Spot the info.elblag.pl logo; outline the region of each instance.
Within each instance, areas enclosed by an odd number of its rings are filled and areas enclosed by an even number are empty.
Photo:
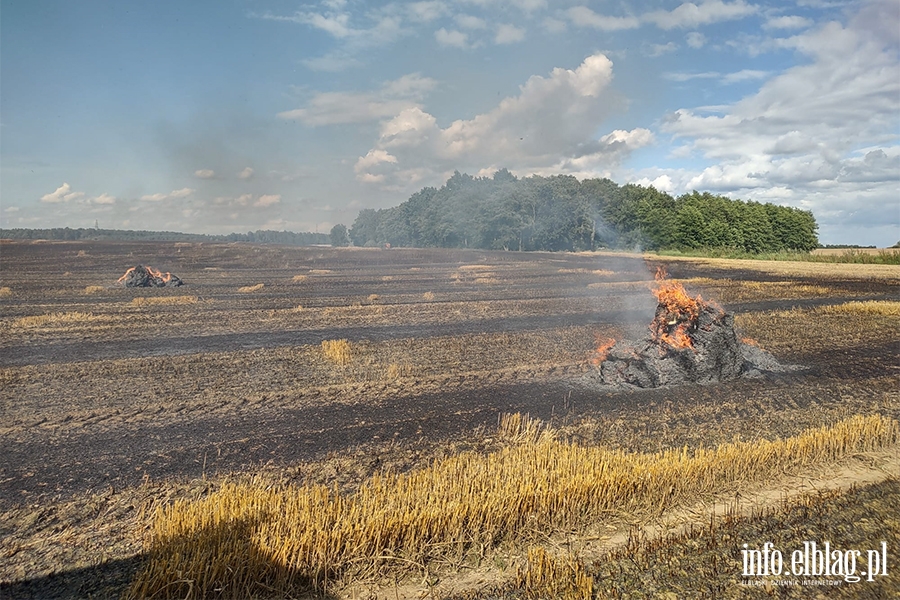
[[[888,555],[886,542],[881,542],[880,548],[864,550],[832,548],[828,540],[821,546],[814,541],[803,541],[803,548],[798,548],[786,554],[774,547],[774,543],[766,542],[761,548],[752,549],[745,543],[741,551],[743,562],[743,570],[742,575],[746,578],[761,577],[777,577],[786,578],[779,581],[766,581],[770,584],[783,585],[839,585],[843,582],[856,583],[863,580],[871,582],[888,575]],[[753,579],[743,582],[748,585],[758,585]]]

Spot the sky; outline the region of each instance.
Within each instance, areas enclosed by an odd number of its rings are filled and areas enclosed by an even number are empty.
[[[653,186],[676,196],[694,190],[812,210],[818,222],[821,243],[889,246],[900,240],[900,4],[897,0],[764,2],[748,0],[647,1],[441,0],[402,2],[243,0],[132,2],[0,0],[0,228],[90,227],[224,233],[263,229],[328,232],[335,223],[351,224],[361,209],[395,207],[424,186],[440,187],[455,170],[483,177],[505,167],[518,176],[566,174]]]

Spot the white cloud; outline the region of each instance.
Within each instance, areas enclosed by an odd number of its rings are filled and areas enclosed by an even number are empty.
[[[435,117],[418,107],[409,108],[382,124],[380,137],[373,148],[356,162],[355,169],[359,181],[381,184],[384,188],[401,190],[410,186],[410,182],[430,181],[456,169],[474,172],[497,165],[525,174],[536,172],[590,172],[616,164],[635,149],[653,143],[653,134],[647,130],[616,131],[598,139],[592,135],[609,113],[620,105],[616,96],[607,91],[612,77],[612,63],[604,54],[595,54],[586,58],[576,69],[555,68],[547,77],[533,76],[521,87],[518,95],[505,98],[493,109],[469,119],[459,119],[442,128]]]
[[[195,191],[190,188],[183,188],[167,193],[159,193],[141,196],[139,200],[154,202],[159,202],[176,199],[181,199],[191,195]]]
[[[774,17],[767,20],[763,27],[767,29],[804,29],[813,25],[813,21],[807,18],[798,16],[782,16],[778,17]]]
[[[745,69],[737,72],[726,74],[722,77],[722,82],[726,84],[740,83],[746,81],[764,79],[770,75],[768,71]]]
[[[104,193],[99,196],[93,199],[92,203],[96,204],[105,205],[111,205],[116,203],[117,199],[114,197],[106,193]]]
[[[782,41],[782,47],[795,49],[809,59],[774,76],[762,71],[743,70],[725,77],[737,82],[769,77],[757,92],[713,114],[704,114],[698,109],[680,109],[668,117],[661,130],[685,142],[692,152],[708,160],[708,167],[681,175],[683,189],[707,189],[760,200],[775,198],[780,202],[813,209],[824,227],[835,227],[843,221],[882,223],[886,215],[897,216],[897,192],[900,181],[900,142],[895,122],[900,110],[900,65],[894,40],[900,36],[900,16],[894,1],[866,3],[847,25],[831,22]],[[872,24],[877,21],[883,25],[883,34],[875,34]]]
[[[195,170],[194,174],[197,178],[204,179],[211,179],[215,178],[215,171],[208,169]]]
[[[373,92],[322,92],[313,96],[306,107],[282,112],[277,115],[279,118],[300,121],[307,125],[316,126],[366,122],[392,116],[409,107],[418,106],[418,102],[438,84],[435,80],[413,73],[383,84],[380,90]]]
[[[360,174],[365,173],[365,171],[381,163],[388,163],[397,164],[397,158],[384,150],[376,149],[372,149],[365,156],[358,159],[354,167],[355,173]]]
[[[614,31],[637,28],[641,22],[636,18],[631,16],[627,17],[619,17],[602,15],[597,13],[585,6],[577,6],[571,8],[566,11],[566,15],[575,27],[586,27],[596,29],[603,31]]]
[[[702,33],[696,32],[689,32],[686,37],[686,42],[688,46],[695,49],[699,49],[703,47],[706,42],[706,38]]]
[[[684,28],[695,27],[723,21],[739,19],[756,13],[759,9],[754,5],[750,5],[741,0],[736,0],[730,3],[719,0],[708,0],[698,5],[691,2],[687,2],[670,11],[661,10],[643,14],[642,20],[653,24],[662,29]]]
[[[65,182],[61,186],[51,193],[46,194],[41,197],[41,201],[47,203],[63,203],[79,199],[86,195],[82,192],[73,192],[70,185]]]
[[[454,47],[465,49],[469,47],[468,36],[466,33],[456,30],[448,30],[445,28],[441,28],[435,32],[435,39],[441,46]]]
[[[261,195],[258,199],[253,205],[255,207],[268,207],[280,203],[281,199],[281,194],[271,194],[269,195]]]
[[[245,180],[251,179],[254,175],[254,169],[250,167],[245,167],[238,175],[239,178]]]
[[[525,29],[516,27],[510,24],[500,24],[497,29],[496,35],[494,40],[497,45],[516,43],[525,40]]]
[[[411,3],[407,5],[407,9],[412,20],[419,22],[427,23],[446,15],[448,12],[448,8],[444,2],[438,1],[421,1]]]

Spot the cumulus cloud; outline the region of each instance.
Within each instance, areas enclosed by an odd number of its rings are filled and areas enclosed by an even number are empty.
[[[314,126],[367,122],[394,115],[407,108],[418,106],[420,101],[438,84],[435,80],[413,73],[383,84],[382,89],[372,92],[323,92],[315,94],[305,107],[278,113],[277,117],[288,120],[297,120],[307,125]]]
[[[187,198],[196,190],[189,188],[182,188],[177,190],[174,190],[168,193],[159,193],[141,196],[139,200],[151,202],[160,202],[170,200]]]
[[[493,109],[469,119],[459,119],[442,128],[434,116],[417,107],[406,109],[383,123],[377,144],[356,162],[355,171],[359,181],[396,186],[429,179],[457,169],[474,172],[494,166],[504,166],[516,171],[528,173],[554,169],[558,172],[583,172],[617,163],[635,149],[653,143],[653,135],[646,129],[613,132],[598,139],[592,136],[607,115],[619,105],[619,100],[608,89],[612,76],[612,63],[603,53],[587,57],[576,69],[555,68],[548,76],[533,76],[521,86],[518,95],[505,98]]]
[[[215,171],[210,169],[202,169],[194,171],[194,175],[198,178],[203,179],[211,179],[215,178]]]
[[[238,175],[239,179],[247,180],[251,179],[254,175],[254,169],[250,167],[245,167]]]
[[[86,195],[82,192],[73,192],[70,185],[65,182],[53,192],[46,194],[40,198],[42,202],[51,203],[63,203],[82,198]]]
[[[808,61],[767,79],[757,92],[710,114],[697,109],[681,109],[668,116],[661,130],[683,140],[693,153],[711,163],[704,169],[683,175],[685,189],[708,189],[766,201],[770,198],[806,208],[814,208],[824,225],[867,214],[878,220],[895,214],[900,167],[900,147],[896,129],[896,116],[900,110],[900,63],[893,40],[900,31],[900,15],[893,1],[867,3],[847,25],[831,22],[782,41],[783,47],[792,48],[807,56]],[[769,77],[765,72],[741,71],[731,76],[736,81]],[[872,35],[873,10],[879,22],[887,24],[884,36]]]

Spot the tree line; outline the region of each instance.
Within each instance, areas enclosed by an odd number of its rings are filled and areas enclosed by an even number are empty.
[[[604,248],[682,249],[729,248],[752,253],[811,250],[818,247],[817,224],[811,212],[794,208],[734,199],[695,191],[677,198],[651,187],[629,184],[621,186],[606,178],[579,180],[569,175],[516,177],[504,168],[490,177],[478,178],[456,172],[441,188],[425,187],[407,200],[394,208],[361,210],[349,231],[349,239],[355,246],[465,247],[485,249],[527,250],[592,250]]]
[[[329,235],[324,233],[261,230],[221,235],[198,234],[162,231],[100,229],[96,228],[79,228],[75,229],[67,228],[31,229],[17,228],[0,230],[0,238],[13,239],[35,239],[81,241],[100,241],[105,240],[128,241],[210,242],[248,242],[268,244],[297,245],[327,245],[330,240]]]

